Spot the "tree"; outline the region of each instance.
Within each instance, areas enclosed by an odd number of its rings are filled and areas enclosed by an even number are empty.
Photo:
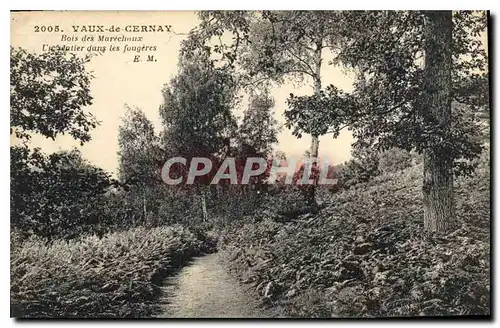
[[[429,12],[425,13],[424,39],[425,37],[424,49],[425,55],[423,77],[423,102],[421,106],[426,108],[425,116],[427,120],[439,126],[439,132],[447,136],[451,128],[452,78],[452,11],[446,11],[442,12]],[[453,200],[453,158],[446,148],[439,144],[430,145],[424,149],[424,179],[423,183],[424,227],[432,231],[446,231],[455,216]]]
[[[82,110],[86,106],[91,105],[92,99],[90,92],[90,81],[92,76],[84,67],[90,58],[82,58],[60,51],[51,51],[40,54],[30,53],[20,48],[16,49],[11,47],[10,54],[10,119],[11,133],[17,137],[26,140],[30,138],[30,133],[39,133],[48,138],[55,139],[56,135],[68,133],[75,139],[83,143],[90,140],[89,130],[97,126],[97,122],[93,115]]]
[[[483,93],[487,80],[486,55],[478,36],[486,27],[485,13],[465,12],[373,11],[344,13],[343,37],[339,45],[337,61],[352,69],[357,74],[353,93],[346,94],[329,85],[319,98],[296,97],[289,100],[293,115],[287,116],[292,126],[300,132],[316,128],[337,133],[344,127],[352,128],[358,143],[367,143],[381,150],[398,147],[409,151],[413,149],[425,155],[426,159],[423,189],[425,228],[432,231],[446,231],[454,220],[452,195],[453,173],[466,174],[472,172],[471,161],[482,151],[476,127],[461,110],[452,110],[452,103],[464,104],[472,112],[486,108],[488,104]],[[313,123],[309,117],[319,101],[323,110],[314,112],[318,117]]]
[[[305,78],[310,78],[314,85],[314,95],[318,98],[322,90],[321,71],[324,59],[323,52],[327,50],[335,51],[338,37],[339,12],[313,11],[265,11],[244,14],[240,12],[229,13],[203,12],[200,16],[202,22],[197,30],[193,31],[190,44],[206,49],[210,52],[212,48],[206,45],[216,36],[221,42],[215,47],[215,51],[223,54],[219,61],[226,59],[230,67],[237,65],[245,71],[241,82],[247,89],[269,84],[271,81],[280,84],[288,80],[301,81]],[[312,135],[310,157],[318,158],[320,129],[312,129],[307,132]],[[232,42],[223,43],[221,37],[224,32],[231,32],[233,36]],[[314,203],[315,187],[311,188],[310,201]],[[315,121],[315,114],[310,114],[308,119]],[[303,131],[294,134],[300,138]]]
[[[230,142],[236,129],[236,122],[231,112],[232,107],[235,102],[234,86],[230,74],[222,70],[216,69],[204,54],[200,54],[190,60],[182,56],[178,75],[163,90],[164,103],[160,108],[160,115],[164,128],[163,135],[169,145],[167,151],[178,156],[183,156],[188,159],[195,156],[206,157],[216,154],[222,154],[228,151],[231,146]]]
[[[314,86],[313,91],[315,96],[319,96],[322,90],[321,69],[324,61],[323,50],[334,50],[337,36],[336,29],[338,13],[321,11],[282,11],[278,12],[263,12],[262,19],[255,24],[251,35],[247,53],[242,56],[243,65],[257,81],[268,78],[281,83],[288,77],[299,81],[305,78],[310,78]],[[310,130],[311,140],[310,158],[318,158],[319,146],[319,136],[323,134],[316,130]],[[311,186],[309,198],[310,202],[314,203],[315,187]],[[315,114],[311,113],[310,121],[315,119]],[[296,136],[301,137],[300,132]]]
[[[36,234],[51,238],[61,237],[70,238],[77,237],[81,232],[95,231],[103,220],[99,211],[102,196],[114,182],[108,173],[84,160],[78,150],[64,151],[57,152],[46,156],[38,149],[31,150],[26,147],[13,147],[11,155],[11,168],[15,168],[11,176],[11,221],[13,226],[20,229],[22,233],[32,232]]]
[[[142,203],[144,219],[146,219],[148,211],[147,204],[147,191],[152,189],[161,182],[161,168],[158,164],[161,158],[159,142],[158,138],[155,134],[154,128],[152,124],[140,109],[126,106],[126,113],[119,128],[119,134],[118,138],[119,146],[119,170],[118,174],[120,180],[128,185],[137,187],[142,195]]]
[[[126,112],[119,129],[118,141],[119,145],[119,169],[118,174],[120,179],[125,182],[130,184],[149,183],[159,180],[157,160],[159,155],[159,141],[155,133],[153,125],[148,119],[141,109],[125,106]]]
[[[186,158],[188,165],[193,157],[203,157],[212,159],[216,163],[220,162],[226,155],[230,153],[237,125],[231,110],[235,103],[235,91],[232,76],[225,70],[217,69],[204,52],[198,52],[187,57],[181,56],[178,75],[163,89],[164,102],[160,108],[160,115],[163,125],[163,143],[165,151],[169,158],[178,156]],[[206,199],[206,186],[211,180],[211,175],[206,175],[195,180],[196,187],[201,195],[203,219],[207,220]]]
[[[31,149],[28,144],[32,134],[37,133],[47,138],[55,139],[58,135],[67,133],[82,144],[90,140],[90,130],[96,127],[98,123],[91,113],[85,112],[84,108],[92,103],[92,97],[90,93],[90,82],[92,75],[84,68],[89,58],[81,58],[75,55],[60,51],[51,51],[40,54],[30,53],[20,48],[10,48],[10,133],[23,141],[23,145],[10,147],[11,166],[11,221],[14,227],[20,228],[24,233],[30,231],[47,236],[61,235],[65,237],[71,237],[94,222],[97,217],[92,209],[96,195],[102,194],[112,182],[108,174],[84,161],[78,151],[61,152],[45,156],[39,148]]]
[[[245,111],[242,123],[238,128],[237,143],[238,152],[247,157],[258,157],[267,158],[271,152],[274,144],[278,142],[277,137],[279,131],[276,120],[271,110],[274,106],[274,100],[266,93],[258,95],[251,95],[248,109]]]
[[[245,110],[242,122],[238,127],[237,134],[235,138],[235,146],[231,153],[235,158],[235,167],[237,174],[238,183],[242,184],[243,174],[249,158],[260,158],[265,160],[267,164],[266,170],[261,175],[249,177],[248,185],[239,186],[239,191],[242,192],[242,196],[249,197],[248,193],[254,191],[254,196],[264,190],[267,190],[267,180],[269,176],[272,163],[272,155],[273,147],[277,142],[277,136],[280,130],[272,110],[274,106],[274,99],[266,92],[258,94],[254,93],[250,95],[249,104],[248,108]],[[252,169],[258,169],[259,164],[253,164]]]

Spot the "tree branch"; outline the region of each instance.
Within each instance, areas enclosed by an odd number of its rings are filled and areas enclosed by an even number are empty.
[[[313,74],[305,70],[299,69],[292,69],[290,70],[289,70],[282,72],[283,76],[284,74],[299,73],[305,74],[310,76],[314,79],[315,78],[315,74]]]
[[[306,61],[298,55],[293,52],[294,51],[289,50],[288,52],[294,57],[296,58],[306,66],[307,67],[305,68],[310,70],[311,77],[312,76],[314,75],[314,71],[308,62]]]
[[[325,134],[329,134],[339,132],[345,128],[351,126],[356,123],[360,121],[362,119],[367,118],[365,117],[370,115],[368,114],[364,114],[364,115],[356,117],[355,119],[336,130],[330,130],[325,133]],[[402,107],[406,102],[407,101],[403,101],[398,104],[385,111],[378,113],[375,114],[377,115],[386,115]]]

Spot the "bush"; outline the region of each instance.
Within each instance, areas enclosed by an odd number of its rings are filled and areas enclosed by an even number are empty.
[[[412,164],[412,157],[411,153],[403,149],[397,148],[393,148],[391,149],[380,153],[379,158],[379,164],[378,168],[381,173],[391,173],[401,171],[406,168],[410,167]]]
[[[300,186],[286,185],[284,186],[279,186],[276,191],[270,194],[266,194],[261,206],[265,213],[274,213],[282,215],[284,214],[293,212],[301,209],[308,205],[308,199],[307,190],[301,189]]]
[[[186,193],[181,193],[174,189],[168,191],[164,185],[152,184],[145,187],[140,185],[126,185],[112,179],[108,173],[84,160],[78,150],[66,151],[45,155],[39,149],[31,150],[22,146],[11,147],[11,224],[24,238],[35,235],[50,239],[73,239],[88,234],[95,234],[101,236],[112,231],[126,230],[139,226],[155,227],[167,224],[181,223],[187,212],[196,215],[200,208],[192,206],[193,199]],[[144,215],[144,200],[146,200],[147,215]]]
[[[358,161],[354,160],[350,160],[339,167],[338,176],[339,183],[341,188],[347,189],[353,186],[361,183],[368,182],[376,176],[380,174],[378,167],[378,161],[371,162],[367,163],[362,163]]]
[[[156,302],[160,292],[159,284],[164,277],[180,266],[192,256],[198,253],[202,244],[193,233],[179,225],[171,227],[165,227],[150,229],[138,228],[123,232],[107,234],[102,239],[95,236],[85,237],[78,241],[67,241],[61,240],[50,242],[39,237],[33,236],[23,242],[13,234],[11,250],[11,315],[15,317],[44,318],[70,317],[75,318],[121,318],[142,317],[152,315],[156,309]]]
[[[237,185],[235,186],[223,186],[219,194],[212,192],[208,202],[209,212],[209,216],[213,216],[214,224],[218,227],[222,227],[231,221],[243,216],[252,215],[260,211],[260,206],[265,195],[265,193],[258,189],[256,189],[254,185]]]
[[[352,159],[339,166],[337,174],[338,173],[339,187],[347,189],[356,184],[367,182],[380,174],[379,167],[379,155],[376,151],[369,148],[354,148],[352,155]]]
[[[91,227],[98,225],[101,220],[104,195],[115,182],[111,179],[109,174],[85,161],[78,150],[66,151],[45,155],[38,149],[32,150],[21,146],[11,147],[11,225],[26,235],[36,234],[48,238],[74,238],[85,232],[91,231]]]

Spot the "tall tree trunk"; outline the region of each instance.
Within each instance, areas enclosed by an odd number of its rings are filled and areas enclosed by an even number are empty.
[[[322,42],[321,40],[316,43],[315,58],[314,95],[319,95],[321,91],[321,80],[322,48]],[[318,135],[312,134],[311,139],[310,158],[318,158],[319,152],[319,139]],[[307,200],[310,205],[316,205],[315,195],[316,193],[316,185],[317,181],[314,179],[314,184],[307,187]],[[317,165],[315,162],[312,166],[313,170]]]
[[[452,56],[451,50],[452,32],[452,11],[435,11],[426,13],[425,41],[424,96],[422,109],[427,122],[433,125],[437,125],[441,131],[446,131],[450,128],[451,120],[451,78]],[[455,218],[453,196],[453,159],[442,145],[437,143],[424,150],[424,170],[423,193],[424,217],[424,228],[429,231],[446,232],[452,225]]]
[[[202,214],[203,222],[207,222],[208,220],[207,208],[206,201],[206,193],[205,186],[201,186],[201,196]]]
[[[314,94],[319,95],[321,91],[321,80],[322,48],[322,43],[321,41],[317,43],[317,47],[315,51],[315,66],[314,89]],[[310,158],[317,158],[319,149],[319,139],[317,135],[312,135],[311,143],[311,147]]]

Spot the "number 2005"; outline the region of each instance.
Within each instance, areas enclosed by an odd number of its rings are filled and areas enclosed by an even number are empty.
[[[61,31],[59,26],[58,25],[54,26],[43,26],[45,25],[40,26],[36,25],[35,27],[34,25],[34,32],[59,32]]]

